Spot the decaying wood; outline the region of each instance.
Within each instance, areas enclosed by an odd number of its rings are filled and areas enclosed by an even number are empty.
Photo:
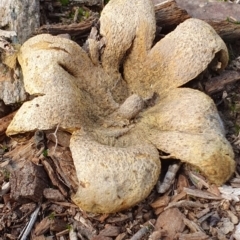
[[[239,80],[240,80],[240,72],[236,71],[227,70],[223,72],[218,76],[214,77],[207,81],[205,85],[205,89],[206,93],[211,94],[213,94],[224,90],[226,86],[226,85],[234,83]]]
[[[43,158],[42,163],[52,183],[55,187],[59,187],[58,188],[63,195],[64,196],[66,197],[68,194],[67,188],[59,179],[56,174],[55,166],[54,165],[51,161],[50,159],[44,159]]]
[[[104,229],[100,231],[99,235],[107,237],[114,237],[118,236],[120,232],[120,228],[118,226],[106,225]]]
[[[179,236],[179,240],[206,240],[210,238],[204,233],[202,232],[196,232],[194,233],[184,234],[184,233],[177,235]]]
[[[7,167],[10,171],[18,168],[22,163],[20,162],[25,161],[33,161],[36,155],[37,155],[38,149],[35,147],[33,138],[29,139],[30,138],[25,136],[21,138],[19,135],[19,137],[15,143],[13,149],[5,154],[4,157],[5,159],[9,159],[11,160]]]
[[[10,180],[11,190],[11,198],[15,200],[15,201],[22,202],[31,200],[35,202],[37,202],[41,201],[42,197],[43,190],[47,187],[48,183],[47,176],[42,166],[38,166],[29,161],[27,161],[18,169],[14,170],[11,174]]]
[[[25,1],[19,0],[2,0],[4,1],[0,1],[0,28],[5,28],[5,30],[9,30],[14,31],[16,32],[18,37],[19,43],[22,43],[28,39],[32,34],[35,30],[37,28],[40,26],[40,10],[39,1],[37,0],[23,0]]]
[[[53,217],[55,218],[51,220],[50,227],[50,231],[57,232],[61,232],[67,229],[66,228],[66,227],[68,223],[63,219],[59,218],[56,216],[57,217]]]
[[[71,35],[73,37],[87,37],[96,19],[90,18],[89,19],[83,22],[77,23],[73,23],[69,25],[64,25],[60,24],[60,25],[55,24],[51,25],[44,25],[37,29],[36,28],[35,34],[48,33],[53,35],[64,34],[66,33]]]
[[[206,191],[198,190],[199,189],[194,190],[189,188],[184,188],[184,190],[188,195],[202,198],[206,199],[217,200],[221,200],[222,198]]]
[[[181,207],[188,208],[200,208],[204,207],[203,204],[200,203],[195,201],[181,200],[182,201],[168,203],[170,204],[163,210],[166,210],[170,208],[177,207],[177,208]]]
[[[50,227],[51,219],[48,217],[44,217],[46,218],[43,218],[39,224],[37,226],[34,231],[34,236],[37,236],[45,233]]]
[[[178,24],[184,21],[189,18],[190,18],[190,16],[185,9],[179,7],[174,0],[162,1],[157,0],[153,0],[155,12],[156,22],[159,27],[163,28],[163,30],[169,31],[174,29]]]
[[[56,170],[55,174],[57,174],[64,182],[64,184],[74,191],[76,191],[78,187],[78,182],[76,172],[69,148],[65,148],[60,146],[57,147],[55,153],[54,153],[53,149],[56,147],[48,143],[49,155],[54,163]]]
[[[43,192],[44,197],[49,200],[54,201],[65,201],[65,199],[63,195],[61,194],[59,190],[50,188],[45,188]]]
[[[0,99],[2,99],[3,100],[5,104],[12,104],[18,102],[18,103],[23,101],[26,100],[26,93],[24,89],[22,78],[16,75],[16,74],[19,69],[14,70],[9,68],[9,67],[2,63],[0,63]],[[2,55],[0,52],[0,56]]]
[[[155,12],[157,21],[157,25],[161,27],[163,26],[166,31],[175,27],[186,19],[191,17],[200,19],[205,21],[209,23],[224,40],[232,41],[233,40],[239,38],[240,34],[239,16],[240,10],[240,5],[224,2],[215,1],[217,2],[211,2],[204,0],[197,0],[193,1],[189,0],[172,0],[164,1],[166,0],[153,0],[155,7]]]

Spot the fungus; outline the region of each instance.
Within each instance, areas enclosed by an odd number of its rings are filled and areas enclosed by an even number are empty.
[[[224,135],[224,128],[212,99],[200,91],[181,87],[204,71],[215,58],[220,71],[226,67],[228,60],[228,54],[226,46],[222,40],[208,24],[198,19],[188,19],[152,47],[155,30],[155,17],[151,0],[111,0],[102,11],[100,22],[100,31],[105,47],[98,53],[100,42],[89,38],[89,56],[84,50],[71,40],[45,34],[36,36],[25,42],[21,48],[18,59],[22,68],[26,91],[35,98],[23,104],[7,129],[7,134],[12,135],[39,130],[52,129],[58,125],[63,129],[71,133],[70,148],[76,169],[79,185],[77,193],[72,196],[73,201],[85,211],[104,213],[116,212],[131,207],[148,196],[156,183],[161,169],[158,149],[175,158],[198,167],[211,182],[220,185],[229,179],[235,169],[234,155],[231,147]]]

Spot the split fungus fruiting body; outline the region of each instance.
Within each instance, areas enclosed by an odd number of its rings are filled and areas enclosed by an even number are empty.
[[[152,0],[111,0],[103,10],[100,19],[101,46],[105,41],[105,47],[98,52],[98,40],[89,39],[89,54],[71,40],[45,34],[33,37],[22,45],[18,58],[22,69],[26,91],[36,98],[23,104],[7,129],[7,134],[12,135],[39,130],[53,129],[58,125],[72,134],[70,147],[79,183],[78,191],[72,196],[72,200],[83,210],[91,212],[107,213],[120,211],[136,204],[148,196],[156,183],[161,169],[158,150],[165,152],[172,157],[193,165],[200,169],[211,182],[220,185],[229,179],[235,169],[234,156],[232,149],[224,135],[224,128],[215,106],[210,97],[197,90],[180,87],[203,72],[215,58],[220,71],[226,67],[228,60],[228,54],[226,46],[222,40],[208,24],[198,19],[188,19],[159,42],[152,47],[155,30],[155,19]],[[118,73],[121,66],[123,73]]]

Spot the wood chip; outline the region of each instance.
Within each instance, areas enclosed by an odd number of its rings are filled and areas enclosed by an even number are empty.
[[[42,199],[43,195],[43,189],[47,187],[48,185],[48,179],[46,174],[42,166],[38,166],[29,161],[25,161],[23,165],[18,169],[14,170],[11,174],[10,178],[11,192],[11,198],[19,202],[29,200],[27,201],[31,200],[35,202],[39,202]]]
[[[51,218],[50,226],[50,230],[54,232],[61,232],[65,230],[66,230],[67,226],[68,223],[63,219],[55,217],[52,220]]]
[[[178,208],[182,207],[187,208],[202,208],[205,206],[202,203],[195,201],[182,200],[178,202],[173,202],[169,203],[169,205],[164,209],[166,210],[170,208],[176,207]]]
[[[50,188],[45,188],[43,192],[44,197],[49,200],[54,201],[64,201],[66,200],[62,194],[61,194],[59,190]]]
[[[170,201],[170,197],[166,195],[163,196],[157,199],[152,203],[150,205],[151,207],[156,208],[163,207],[167,206],[167,205]]]
[[[118,236],[120,232],[120,228],[116,226],[108,225],[104,227],[104,229],[100,231],[99,235],[110,237],[114,237]]]
[[[183,221],[183,216],[181,212],[176,208],[172,208],[170,209],[169,209],[160,214],[155,225],[155,230],[163,230],[167,232],[168,239],[173,239],[175,238],[177,233],[181,233],[184,230],[185,226],[184,222]]]
[[[189,195],[201,198],[213,200],[220,200],[223,198],[218,196],[217,196],[206,191],[204,191],[196,189],[184,188],[184,191]]]
[[[48,231],[49,230],[51,221],[49,217],[45,217],[44,220],[43,218],[39,224],[38,223],[35,229],[34,234],[36,236],[41,235]]]
[[[185,233],[179,234],[179,240],[208,240],[209,238],[205,233],[201,232],[195,232],[197,233],[183,234]]]
[[[46,160],[48,159],[44,159],[43,158],[42,163],[45,169],[48,174],[48,175],[51,180],[52,184],[56,187],[58,187],[58,188],[65,198],[66,196],[67,198],[68,192],[66,186],[59,180],[56,174],[56,172],[54,168],[54,166],[51,162],[50,164],[50,159]]]
[[[240,72],[230,70],[226,70],[223,72],[218,76],[214,77],[206,83],[205,87],[205,91],[210,95],[224,90],[226,85],[228,84],[232,84],[239,80],[240,80]]]

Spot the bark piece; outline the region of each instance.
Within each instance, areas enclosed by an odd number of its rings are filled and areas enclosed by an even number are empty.
[[[32,34],[35,30],[37,28],[40,26],[40,5],[38,0],[23,0],[25,1],[19,0],[4,0],[0,2],[0,26],[1,28],[5,27],[5,31],[6,30],[11,30],[16,32],[18,37],[19,42],[22,43],[28,39]],[[7,26],[8,29],[6,29]]]
[[[50,162],[50,158],[48,162],[45,158],[45,160],[42,160],[42,163],[52,183],[55,187],[59,187],[58,188],[65,198],[66,196],[67,198],[68,193],[67,188],[59,179],[56,174],[55,168],[53,164]]]
[[[63,195],[59,192],[60,191],[56,189],[46,188],[43,190],[43,194],[46,199],[53,201],[65,201],[65,199]]]
[[[11,198],[15,200],[16,201],[22,202],[31,200],[35,202],[39,202],[42,199],[43,195],[43,189],[47,187],[48,183],[47,176],[43,168],[32,163],[27,161],[18,169],[12,172],[10,177],[11,191]]]
[[[41,220],[41,221],[36,227],[34,231],[34,236],[38,236],[43,234],[49,230],[51,222],[51,219],[49,217],[45,217],[45,218]]]
[[[53,35],[64,34],[69,34],[73,37],[80,37],[88,35],[94,22],[96,20],[91,18],[83,22],[70,24],[71,25],[56,25],[58,24],[50,25],[44,25],[39,28],[35,30],[35,34],[39,34],[48,33]]]
[[[155,13],[156,21],[157,26],[161,27],[164,32],[172,30],[178,25],[182,22],[191,17],[188,13],[184,8],[180,8],[174,0],[163,1],[159,0],[153,0]]]
[[[110,226],[106,226],[103,230],[100,231],[99,235],[107,237],[114,237],[118,236],[120,232],[120,228],[116,226],[108,225]]]
[[[64,230],[66,230],[67,226],[67,222],[62,219],[55,218],[51,220],[50,226],[50,230],[54,232],[60,232]]]
[[[207,240],[209,239],[209,235],[208,237],[205,233],[201,232],[196,232],[194,233],[190,233],[188,234],[182,233],[178,235],[179,239],[180,240]]]
[[[27,214],[31,213],[35,210],[37,206],[36,203],[26,203],[28,204],[23,204],[19,209],[24,215]]]
[[[237,71],[226,70],[223,72],[218,76],[212,78],[208,81],[206,82],[205,87],[205,91],[209,94],[213,94],[218,92],[223,91],[226,86],[226,85],[235,83],[236,81],[240,80],[240,73]]]
[[[151,207],[156,208],[163,207],[167,206],[170,201],[170,197],[166,195],[163,196],[157,199],[152,203],[151,202]]]
[[[169,240],[174,239],[176,238],[177,233],[181,233],[184,230],[185,226],[184,222],[183,221],[182,213],[176,208],[172,208],[165,211],[158,216],[157,221],[155,225],[155,230],[167,231],[166,232],[167,237],[163,239]]]
[[[49,155],[53,161],[55,165],[56,169],[56,173],[60,176],[61,181],[64,181],[65,185],[69,188],[73,190],[73,192],[76,192],[78,188],[78,181],[74,164],[71,153],[69,149],[70,148],[64,148],[59,146],[58,145],[54,153],[55,145],[53,148],[53,146],[49,144],[48,147],[49,151]]]
[[[26,93],[23,84],[22,78],[14,78],[13,73],[14,75],[14,71],[6,66],[4,64],[0,63],[0,99],[2,99],[3,100],[5,104],[12,104],[17,102],[21,102],[25,100],[26,100]]]

